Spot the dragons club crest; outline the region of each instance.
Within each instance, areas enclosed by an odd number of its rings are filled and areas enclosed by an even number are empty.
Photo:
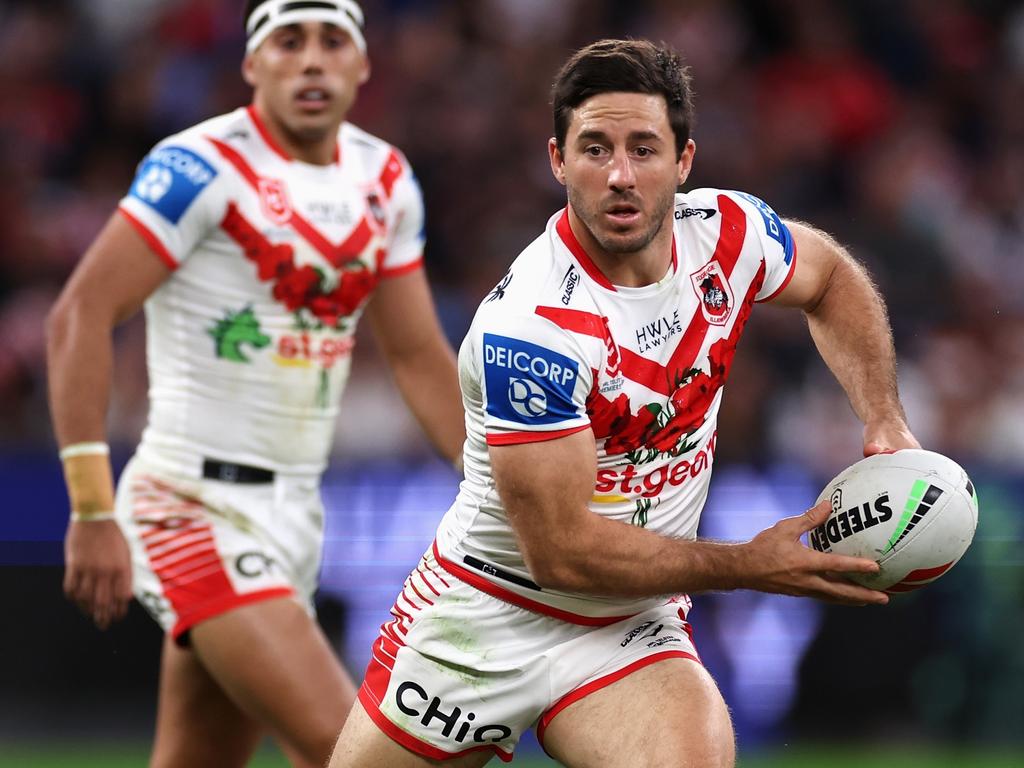
[[[696,293],[701,302],[701,309],[706,321],[714,325],[725,325],[731,314],[735,303],[733,293],[720,264],[717,260],[713,260],[702,268],[691,274],[691,280]]]

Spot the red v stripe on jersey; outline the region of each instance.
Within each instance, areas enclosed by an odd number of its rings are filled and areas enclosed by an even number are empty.
[[[373,231],[366,213],[345,241],[336,245],[332,243],[310,223],[296,211],[292,209],[287,223],[337,268],[356,258],[361,254],[373,235]],[[221,155],[231,163],[252,188],[258,192],[262,179],[239,152],[227,144],[212,137],[207,137]],[[386,198],[390,198],[395,182],[402,172],[402,165],[396,151],[392,150],[379,178],[379,182],[384,192]]]
[[[621,372],[627,378],[663,395],[670,395],[675,389],[674,375],[692,367],[707,335],[709,324],[698,306],[667,367],[624,348],[619,348]],[[746,233],[746,218],[740,206],[726,195],[718,195],[718,203],[722,218],[719,239],[712,260],[717,259],[726,278],[730,276],[741,252]],[[598,315],[581,311],[539,305],[534,312],[570,332],[606,339],[606,320]],[[593,278],[586,264],[593,266],[569,229],[567,213],[563,214],[557,225],[559,233],[574,256],[579,260],[581,255],[588,260],[579,262]],[[604,277],[598,273],[601,279],[594,278],[600,285]]]
[[[739,205],[726,195],[719,194],[717,200],[722,219],[719,238],[712,260],[718,260],[726,280],[730,277],[743,246],[746,232],[746,217]],[[704,342],[709,326],[699,304],[687,329],[672,355],[667,367],[667,372],[681,372],[693,366],[697,355]]]

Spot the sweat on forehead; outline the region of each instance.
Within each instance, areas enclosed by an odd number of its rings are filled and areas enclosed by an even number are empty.
[[[247,16],[245,26],[247,39],[246,46],[247,52],[252,53],[274,30],[283,26],[305,22],[321,22],[333,24],[347,32],[361,52],[366,53],[366,44],[363,32],[364,16],[361,7],[353,0],[266,0],[257,4]]]

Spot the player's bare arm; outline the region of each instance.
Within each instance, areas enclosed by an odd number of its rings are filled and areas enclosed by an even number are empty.
[[[103,442],[112,371],[111,329],[137,311],[143,302],[171,273],[121,214],[115,213],[82,259],[50,313],[47,325],[50,406],[59,446]],[[86,453],[65,458],[64,467],[73,515],[66,538],[65,593],[102,628],[124,614],[132,594],[129,552],[124,538],[113,519],[101,519],[114,507],[114,489],[109,460],[105,453]]]
[[[452,463],[461,462],[465,431],[462,402],[460,396],[455,355],[443,333],[436,314],[424,271],[418,269],[410,273],[382,281],[367,308],[366,313],[379,346],[388,362],[401,394],[438,451]]]
[[[613,596],[642,596],[745,588],[853,604],[886,604],[888,596],[834,577],[835,573],[876,572],[878,565],[866,559],[825,555],[806,548],[799,536],[825,521],[830,510],[823,504],[799,516],[783,519],[745,544],[731,544],[673,539],[595,514],[586,505],[593,493],[597,466],[593,433],[588,429],[554,440],[507,446],[490,446],[495,481],[531,575],[543,587],[564,591]]]
[[[775,303],[802,308],[806,314],[811,335],[822,357],[846,392],[855,412],[864,424],[864,455],[902,448],[920,448],[919,444],[909,430],[897,390],[895,352],[885,305],[867,273],[838,242],[825,233],[804,223],[788,221],[798,254],[793,279],[775,299]]]

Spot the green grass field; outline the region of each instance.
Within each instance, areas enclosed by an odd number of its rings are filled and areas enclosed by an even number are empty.
[[[910,751],[900,749],[861,751],[829,747],[828,748],[781,750],[768,754],[741,756],[739,768],[1021,768],[1024,764],[1024,750],[999,754],[981,754],[972,752]],[[72,746],[9,745],[0,744],[0,768],[136,768],[146,765],[147,751],[145,747],[108,745]],[[287,768],[287,762],[272,750],[265,750],[250,763],[250,768]],[[515,759],[512,764],[518,768],[555,768],[557,764],[549,760],[532,757]],[[492,765],[503,765],[497,761],[493,761]]]

